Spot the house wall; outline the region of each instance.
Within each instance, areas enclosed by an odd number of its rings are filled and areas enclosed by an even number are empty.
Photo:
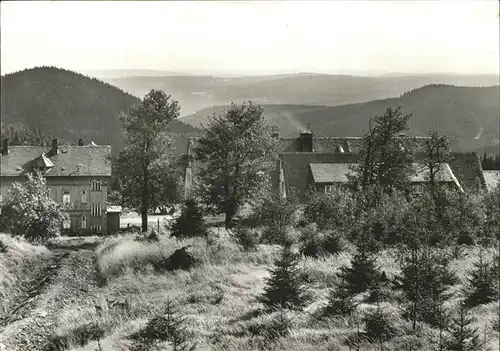
[[[107,215],[107,232],[108,234],[112,234],[118,232],[120,228],[120,213],[118,212],[112,212]]]
[[[101,225],[101,234],[106,234],[107,230],[107,218],[106,214],[108,185],[110,177],[104,177],[94,178],[101,181],[101,190],[97,191],[91,190],[93,177],[46,177],[51,199],[59,203],[63,203],[63,194],[67,191],[70,195],[70,207],[68,213],[70,217],[71,226],[71,230],[64,230],[68,233],[79,234],[88,234],[91,230],[91,225]],[[1,177],[0,182],[1,192],[3,201],[7,198],[14,182],[23,182],[25,177]],[[91,203],[99,203],[101,207],[101,216],[92,216],[91,211]],[[83,216],[86,217],[86,226],[82,229],[81,222]],[[86,203],[82,202],[82,194],[85,190],[87,199]]]

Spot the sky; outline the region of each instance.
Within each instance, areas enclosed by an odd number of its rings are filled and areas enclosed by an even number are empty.
[[[262,74],[304,72],[351,74],[418,73],[499,74],[499,5],[497,1],[462,1],[355,1],[351,2],[333,1],[308,2],[294,1],[209,2],[117,1],[110,2],[94,1],[85,2],[1,1],[0,6],[1,52],[1,70],[3,74],[37,66],[48,65],[79,71],[114,69],[140,69],[163,70],[194,74]]]

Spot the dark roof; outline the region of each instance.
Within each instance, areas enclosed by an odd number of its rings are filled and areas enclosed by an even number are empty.
[[[362,137],[321,137],[313,135],[313,153],[333,153],[340,152],[340,147],[345,153],[351,152],[355,153],[359,152],[362,140]],[[300,137],[281,137],[279,140],[279,148],[280,152],[301,152]],[[416,143],[414,148],[417,152],[423,150],[424,142],[429,137],[415,137]]]
[[[48,164],[47,161],[54,165],[43,175],[48,177],[63,176],[111,176],[111,146],[100,146],[89,145],[85,146],[59,146],[59,154],[52,154],[50,148],[35,146],[9,146],[9,154],[0,156],[1,169],[0,175],[3,177],[10,176],[21,176],[31,172],[34,164],[42,161]]]

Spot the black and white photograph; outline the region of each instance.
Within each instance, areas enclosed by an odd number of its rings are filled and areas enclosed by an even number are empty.
[[[500,3],[494,0],[136,1],[1,1],[0,6],[0,120],[0,351],[500,351]]]

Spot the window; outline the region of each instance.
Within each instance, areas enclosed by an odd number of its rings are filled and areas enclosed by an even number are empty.
[[[70,229],[71,227],[71,223],[69,218],[68,218],[64,220],[63,223],[63,229]]]
[[[47,191],[47,195],[50,199],[51,195],[51,188],[48,188]]]
[[[96,179],[92,180],[92,191],[101,191],[101,182],[98,180],[94,180]]]
[[[84,229],[87,227],[86,224],[86,218],[87,217],[83,216],[81,218],[81,228]]]
[[[417,195],[423,193],[423,185],[421,184],[415,184],[413,187],[413,193]]]
[[[81,202],[83,203],[87,203],[87,195],[86,190],[82,190],[81,198]]]
[[[325,185],[325,193],[329,194],[333,192],[333,186],[331,185]]]
[[[71,200],[70,196],[70,192],[68,191],[64,191],[63,196],[63,204],[70,204]]]
[[[91,227],[91,231],[95,233],[101,233],[101,225],[92,225]]]
[[[101,216],[101,204],[99,203],[92,203],[91,212],[92,216]]]

